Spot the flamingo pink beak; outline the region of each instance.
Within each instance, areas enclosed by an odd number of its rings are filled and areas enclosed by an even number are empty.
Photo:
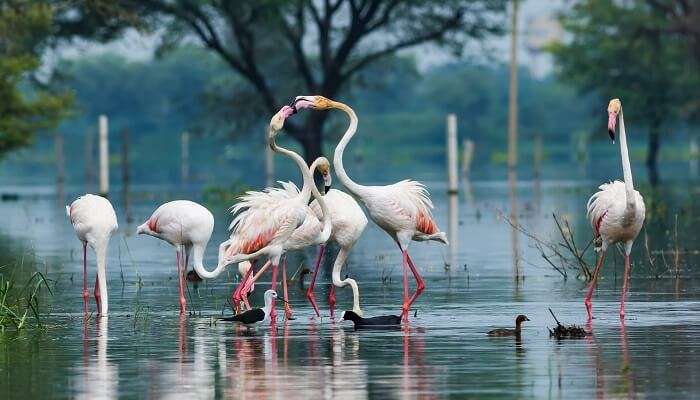
[[[608,112],[609,116],[608,123],[608,132],[614,144],[615,140],[615,131],[617,119],[617,112]]]

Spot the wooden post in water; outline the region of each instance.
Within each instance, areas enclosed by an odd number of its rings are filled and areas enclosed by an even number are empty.
[[[474,151],[475,146],[473,141],[469,139],[465,139],[463,142],[463,149],[462,170],[462,174],[465,178],[469,178],[471,168],[471,164],[473,159]]]
[[[698,137],[694,135],[690,137],[689,150],[690,178],[696,178],[698,174],[700,155],[700,147],[698,144]]]
[[[99,118],[99,193],[103,196],[108,196],[109,192],[109,159],[108,136],[108,120],[106,115],[100,115]]]
[[[510,53],[510,71],[509,94],[508,125],[508,166],[511,170],[516,168],[518,159],[517,152],[518,128],[518,82],[517,59],[517,32],[518,6],[519,0],[512,0],[511,30]]]
[[[535,180],[539,180],[541,171],[540,172],[541,167],[541,163],[543,154],[542,149],[542,138],[541,134],[537,133],[534,137],[533,150],[533,171]]]
[[[189,152],[189,145],[190,137],[188,132],[182,132],[181,137],[181,184],[187,184],[189,180],[190,169],[189,162],[190,155]]]
[[[54,136],[55,142],[55,151],[56,173],[56,181],[59,186],[63,184],[65,180],[65,164],[63,151],[64,145],[64,138],[61,132],[57,131]]]
[[[122,184],[122,199],[123,207],[127,222],[132,222],[132,218],[130,213],[129,196],[129,183],[130,179],[129,168],[129,131],[127,128],[123,128],[121,132],[121,162]]]
[[[94,156],[93,145],[94,141],[93,132],[91,128],[87,128],[85,135],[84,148],[85,153],[84,155],[85,177],[85,191],[89,193],[94,189],[92,188],[94,176]]]
[[[266,187],[272,187],[274,183],[274,154],[267,141],[268,132],[266,130],[265,135],[265,167]]]
[[[455,114],[448,114],[446,121],[447,125],[446,133],[447,151],[448,195],[449,200],[448,219],[449,260],[449,266],[456,265],[456,259],[458,248],[458,181],[457,156],[458,152],[457,137],[457,119]]]

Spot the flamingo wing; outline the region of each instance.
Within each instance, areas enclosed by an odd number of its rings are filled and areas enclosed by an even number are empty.
[[[239,253],[248,254],[259,250],[266,246],[276,239],[283,239],[289,237],[298,226],[303,222],[304,210],[298,210],[290,201],[290,197],[293,193],[295,186],[291,184],[285,188],[269,188],[264,191],[250,191],[241,197],[239,203],[232,207],[232,212],[235,216],[230,226],[232,242],[227,251],[228,256]]]
[[[437,225],[434,221],[432,215],[433,204],[429,197],[429,193],[423,184],[410,180],[404,180],[397,183],[383,187],[381,193],[381,200],[376,202],[379,204],[384,203],[382,214],[387,213],[391,215],[395,225],[393,229],[400,230],[414,230],[421,233],[430,235],[439,232]]]
[[[306,214],[303,223],[293,231],[286,244],[287,249],[296,250],[304,248],[318,243],[320,234],[323,228],[323,225],[310,207],[306,207]]]

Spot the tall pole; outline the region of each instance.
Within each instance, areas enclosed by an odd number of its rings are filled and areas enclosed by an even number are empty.
[[[189,157],[190,159],[189,150],[189,140],[190,140],[188,131],[181,134],[181,183],[186,184],[189,180]]]
[[[108,120],[106,115],[100,115],[99,119],[99,193],[104,196],[107,196],[109,192],[109,160],[108,137]]]
[[[512,0],[511,30],[510,57],[510,72],[509,95],[508,130],[508,165],[509,169],[514,170],[517,166],[518,107],[517,99],[518,95],[517,53],[517,30],[518,8],[519,0]]]
[[[55,142],[55,151],[56,173],[56,180],[58,185],[62,185],[65,180],[65,174],[64,147],[64,139],[63,134],[59,131],[57,131],[54,136]]]
[[[458,172],[457,161],[458,157],[457,132],[457,119],[455,114],[448,114],[446,121],[447,164],[448,182],[448,196],[449,200],[448,215],[449,257],[449,266],[456,265],[457,261],[458,241]]]
[[[84,146],[85,155],[84,153],[85,173],[85,191],[89,193],[93,190],[93,184],[94,170],[93,172],[94,164],[94,155],[93,144],[94,140],[92,128],[87,128],[85,135]]]

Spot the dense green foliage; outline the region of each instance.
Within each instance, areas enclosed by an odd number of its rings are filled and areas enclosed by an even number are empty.
[[[53,14],[51,7],[38,3],[19,1],[3,1],[0,6],[0,156],[19,147],[29,144],[37,131],[54,126],[63,114],[70,101],[70,97],[63,94],[50,93],[30,77],[40,66],[40,56],[44,41],[50,33]]]

